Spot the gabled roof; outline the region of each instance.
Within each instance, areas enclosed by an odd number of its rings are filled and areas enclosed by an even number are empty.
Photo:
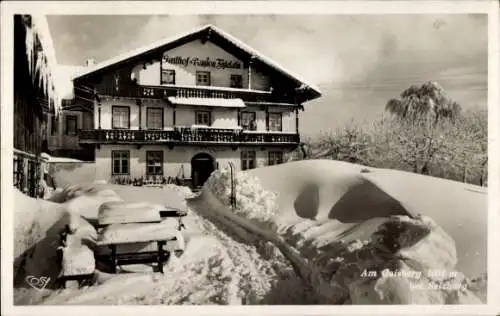
[[[238,49],[246,53],[280,73],[302,84],[302,88],[313,91],[315,98],[321,96],[319,88],[286,69],[281,65],[265,56],[261,53],[224,31],[210,24],[202,27],[196,28],[190,31],[178,34],[172,37],[162,39],[142,47],[119,55],[90,67],[73,78],[73,80],[81,78],[103,69],[145,53],[161,48],[162,46],[171,45],[195,34],[209,30],[217,34],[226,40]]]

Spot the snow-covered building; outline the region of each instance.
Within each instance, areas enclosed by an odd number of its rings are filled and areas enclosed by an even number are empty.
[[[14,15],[14,72],[13,137],[13,185],[23,192],[32,196],[37,196],[37,188],[41,177],[43,157],[41,153],[47,151],[47,132],[46,128],[49,115],[56,115],[60,108],[60,102],[55,85],[53,71],[55,63],[55,54],[47,22],[44,16],[30,15]]]
[[[303,108],[303,103],[321,96],[320,90],[224,31],[211,24],[152,44],[118,56],[109,60],[87,67],[73,79],[75,99],[72,106],[87,109],[81,113],[81,124],[71,122],[71,130],[78,134],[79,145],[94,150],[97,173],[102,179],[111,180],[116,177],[134,179],[148,176],[181,178],[192,182],[195,187],[203,184],[213,170],[231,163],[240,170],[281,163],[299,144],[299,113]]]

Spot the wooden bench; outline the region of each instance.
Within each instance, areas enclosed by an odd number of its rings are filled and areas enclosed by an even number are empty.
[[[177,237],[174,237],[169,239],[161,240],[139,241],[142,242],[156,242],[157,246],[157,251],[149,251],[129,253],[117,253],[117,246],[129,243],[137,243],[137,241],[123,242],[108,244],[107,245],[111,251],[111,255],[96,255],[96,260],[106,260],[107,259],[111,261],[112,267],[112,273],[116,273],[117,269],[117,266],[123,265],[142,264],[157,263],[157,265],[159,272],[163,273],[163,266],[170,256],[170,252],[164,248],[168,241],[176,241]]]
[[[135,240],[112,243],[97,243],[98,246],[107,246],[111,251],[111,255],[96,255],[96,260],[102,260],[111,261],[112,267],[112,272],[116,274],[117,266],[122,265],[140,264],[157,263],[158,269],[163,274],[163,266],[170,256],[170,251],[164,249],[168,241],[176,241],[178,237],[171,237],[171,238],[160,240],[143,240],[139,238]],[[187,215],[187,213],[176,208],[166,207],[159,211],[159,216],[158,220],[136,220],[132,223],[115,223],[120,225],[135,224],[156,224],[160,223],[167,218],[175,218],[179,221],[177,230],[179,231],[184,227],[181,218]],[[153,243],[155,242],[157,246],[157,251],[146,251],[134,253],[117,253],[117,246],[121,245],[139,243]],[[103,224],[98,222],[97,226],[98,232],[106,227],[114,224],[107,223]]]

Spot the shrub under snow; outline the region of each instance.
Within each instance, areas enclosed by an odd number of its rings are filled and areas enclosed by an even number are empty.
[[[254,222],[275,228],[275,216],[277,209],[277,200],[278,194],[264,189],[261,184],[260,179],[245,172],[236,172],[234,175],[234,186],[236,202],[235,214],[241,216]],[[231,208],[231,171],[227,168],[214,171],[205,184],[205,189],[210,190],[215,197],[226,207]]]

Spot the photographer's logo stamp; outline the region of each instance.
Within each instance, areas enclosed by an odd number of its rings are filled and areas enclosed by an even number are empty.
[[[30,286],[36,289],[41,291],[41,290],[45,289],[45,288],[50,281],[50,277],[45,277],[43,276],[38,278],[34,276],[27,276],[25,280]]]

